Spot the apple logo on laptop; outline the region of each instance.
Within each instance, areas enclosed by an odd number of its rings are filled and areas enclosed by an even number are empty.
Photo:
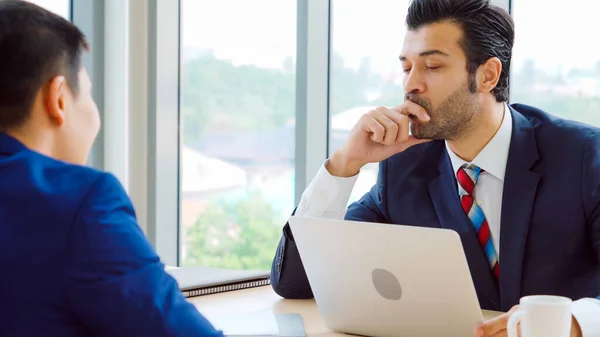
[[[402,295],[402,289],[400,284],[397,278],[390,272],[386,270],[382,269],[374,269],[372,272],[372,280],[375,288],[378,293],[383,297],[390,300],[399,300]]]

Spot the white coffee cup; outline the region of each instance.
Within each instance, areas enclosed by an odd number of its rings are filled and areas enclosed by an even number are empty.
[[[517,326],[520,321],[521,337],[569,337],[571,328],[572,318],[572,300],[566,297],[556,296],[538,295],[540,296],[527,296],[520,299],[520,305],[518,311],[511,316],[508,322],[507,328],[509,337],[518,337],[517,330]]]

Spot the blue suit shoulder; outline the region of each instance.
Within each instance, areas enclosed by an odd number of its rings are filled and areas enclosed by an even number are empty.
[[[593,136],[597,135],[600,130],[598,127],[572,120],[559,117],[535,107],[524,104],[516,103],[509,106],[527,119],[531,123],[536,135],[536,140],[543,141],[550,137],[560,137],[555,140],[572,144],[588,141]]]
[[[7,193],[0,195],[0,204],[7,205],[13,205],[18,208],[36,207],[36,213],[29,216],[25,213],[10,213],[20,217],[19,222],[28,221],[28,217],[52,219],[58,224],[69,225],[73,222],[79,209],[86,199],[87,195],[96,183],[100,182],[104,185],[109,184],[122,189],[116,178],[112,174],[100,171],[93,168],[68,163],[51,158],[23,147],[18,151],[6,156],[0,156],[0,188]]]
[[[574,177],[580,176],[582,171],[588,172],[600,158],[597,154],[600,150],[600,128],[580,122],[559,117],[534,107],[523,104],[512,104],[511,108],[526,119],[530,123],[533,130],[539,159],[534,169],[541,173],[548,173],[559,168],[563,177],[570,173]],[[511,147],[521,145],[511,141]],[[512,123],[516,123],[515,118]]]
[[[85,191],[92,187],[99,179],[110,179],[114,176],[109,173],[90,167],[72,164],[57,160],[35,153],[32,155],[38,157],[33,159],[33,167],[38,166],[41,180],[39,182],[48,184],[55,187],[57,192],[68,193],[78,190]]]

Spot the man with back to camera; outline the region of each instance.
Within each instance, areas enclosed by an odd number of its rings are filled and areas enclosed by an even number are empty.
[[[91,95],[91,84],[86,71],[81,64],[81,53],[89,47],[81,31],[64,19],[26,1],[0,0],[0,264],[3,269],[0,279],[0,335],[4,337],[19,336],[111,336],[222,336],[182,295],[175,280],[165,272],[164,266],[138,226],[133,207],[125,191],[114,176],[84,166],[100,126],[99,113]]]
[[[478,336],[506,336],[507,319],[514,312],[521,296],[533,294],[554,294],[574,299],[572,336],[600,337],[600,302],[594,298],[600,294],[600,134],[597,128],[555,117],[533,107],[520,104],[507,105],[509,72],[514,36],[514,22],[507,12],[485,0],[412,0],[406,18],[407,30],[400,59],[404,72],[405,102],[394,108],[380,107],[363,115],[343,145],[326,161],[304,193],[295,212],[298,216],[317,217],[454,229],[460,235],[480,304],[483,309],[509,312],[478,327],[474,333]],[[286,224],[273,263],[271,277],[273,289],[285,298],[309,298],[313,295],[298,253],[290,227]],[[361,167],[370,162],[380,162],[379,178],[375,186],[358,201],[345,208]]]

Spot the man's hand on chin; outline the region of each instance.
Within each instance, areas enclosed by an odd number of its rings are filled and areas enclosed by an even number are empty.
[[[508,312],[486,322],[480,326],[475,330],[475,337],[508,337],[507,326],[508,320],[512,314],[514,314],[520,306],[516,305]],[[573,316],[572,320],[571,331],[570,337],[583,337],[580,327],[576,319]],[[521,337],[520,328],[519,326],[518,329],[519,337]]]

